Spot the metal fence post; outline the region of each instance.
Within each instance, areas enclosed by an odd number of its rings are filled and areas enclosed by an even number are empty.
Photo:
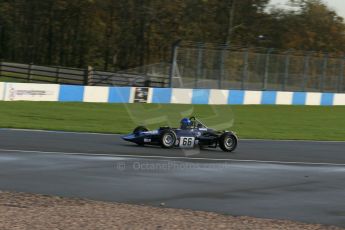
[[[263,81],[263,85],[262,89],[265,90],[267,89],[267,86],[269,74],[269,69],[270,55],[273,50],[273,48],[269,48],[266,54],[265,67],[265,71]]]
[[[198,46],[197,63],[197,67],[196,71],[195,82],[194,87],[197,88],[198,88],[198,80],[199,78],[202,74],[202,69],[203,53],[203,44],[199,43]]]
[[[248,76],[248,63],[249,55],[249,51],[247,48],[244,52],[244,60],[243,71],[241,83],[241,89],[244,90],[245,88],[245,81],[247,80]]]
[[[55,79],[56,83],[59,83],[59,79],[60,67],[56,67],[56,75],[55,73],[56,81]]]
[[[345,56],[344,56],[341,61],[340,70],[339,76],[338,79],[338,83],[337,92],[340,93],[343,91],[344,74],[345,60]]]
[[[218,82],[218,88],[221,89],[222,87],[222,80],[224,79],[224,75],[225,67],[224,69],[225,61],[225,57],[227,46],[226,44],[224,47],[221,47],[220,65],[220,69],[218,70],[220,70]]]
[[[84,85],[88,85],[92,82],[93,74],[93,68],[92,66],[88,66],[86,70],[85,68],[84,79]]]
[[[301,85],[302,91],[305,91],[306,87],[306,86],[308,75],[309,69],[309,65],[311,53],[309,53],[309,55],[308,53],[306,57],[305,55],[304,62],[304,67],[303,74],[302,87]]]
[[[290,50],[288,50],[286,54],[285,61],[285,65],[284,78],[282,84],[282,90],[284,91],[286,90],[286,86],[288,81],[289,75],[290,57]]]
[[[31,82],[31,75],[32,65],[34,64],[30,63],[28,67],[28,71],[27,75],[28,73],[27,80],[29,82]]]
[[[178,40],[172,44],[172,48],[171,63],[170,71],[169,76],[169,87],[172,88],[173,78],[175,74],[175,71],[177,64],[178,48],[181,42],[181,40]]]
[[[0,61],[0,77],[2,77],[2,67],[3,63],[1,59]]]
[[[327,74],[328,57],[328,53],[326,53],[325,52],[324,57],[322,68],[322,75],[320,75],[319,85],[320,91],[321,92],[325,91],[324,90],[324,82],[326,78]]]

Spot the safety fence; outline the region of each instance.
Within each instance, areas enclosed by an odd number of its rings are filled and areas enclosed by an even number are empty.
[[[205,44],[183,42],[174,44],[171,61],[150,64],[118,72],[111,72],[96,70],[90,67],[85,69],[33,65],[4,62],[0,62],[0,81],[40,83],[50,83],[72,85],[117,86],[151,87],[164,88],[187,88],[202,89],[207,88],[227,90],[231,89],[244,90],[310,92],[345,93],[345,55],[338,54],[289,50],[279,50],[267,48],[246,48],[227,45]]]
[[[327,106],[338,105],[345,105],[345,94],[337,93],[301,92],[273,91],[258,91],[236,90],[200,89],[162,88],[134,87],[119,87],[97,86],[75,86],[71,85],[20,83],[0,83],[0,100],[11,101],[49,101],[72,102],[92,102],[115,103],[150,103],[173,104],[194,104],[233,105],[323,105]]]
[[[70,85],[83,85],[106,86],[136,86],[159,87],[169,87],[169,81],[168,76],[156,76],[143,74],[127,73],[117,73],[95,70],[90,67],[86,69],[81,69],[75,68],[42,66],[30,64],[24,64],[4,62],[0,62],[0,81],[39,83],[50,83]]]
[[[182,42],[183,43],[176,43],[173,50],[173,70],[171,74],[173,78],[172,88],[203,88],[226,89],[257,90],[302,91],[313,92],[345,92],[345,58],[344,54],[335,54],[323,52],[311,52],[291,50],[280,50],[268,48],[247,48],[228,45],[207,44]]]

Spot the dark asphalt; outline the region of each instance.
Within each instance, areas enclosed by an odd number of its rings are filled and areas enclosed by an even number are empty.
[[[168,150],[152,147],[141,148],[121,141],[118,135],[101,135],[8,130],[0,130],[0,190],[5,190],[87,198],[99,200],[158,205],[163,202],[169,207],[184,208],[199,210],[213,211],[235,215],[243,215],[268,218],[288,219],[312,223],[332,224],[345,227],[345,142],[304,142],[282,141],[241,141],[237,153],[229,154],[214,150],[198,152],[194,151]],[[157,156],[153,158],[141,158],[137,156]],[[177,159],[166,159],[166,157],[181,157]],[[69,153],[84,153],[81,155],[73,155]],[[251,163],[245,160],[257,160]],[[64,152],[64,154],[48,152]],[[127,155],[132,157],[117,156]]]
[[[140,147],[128,142],[124,142],[119,135],[102,135],[74,133],[56,132],[46,132],[28,131],[0,129],[0,149],[32,150],[37,151],[67,152],[78,153],[109,154],[140,156],[150,156],[179,157],[200,158],[223,159],[246,160],[271,161],[296,162],[326,163],[345,164],[345,142],[317,142],[283,141],[240,140],[237,150],[233,153],[225,153],[218,149],[214,149],[199,151],[198,149],[190,150],[185,150],[175,149],[171,150],[158,147]]]

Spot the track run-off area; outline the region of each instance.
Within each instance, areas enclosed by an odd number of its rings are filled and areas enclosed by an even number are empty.
[[[238,148],[234,153],[226,153],[215,149],[207,150],[191,149],[193,150],[165,149],[157,147],[141,147],[122,141],[120,135],[24,130],[0,129],[0,190],[35,193],[139,204],[158,205],[163,204],[167,207],[219,212],[226,214],[278,219],[286,219],[311,223],[329,224],[345,227],[345,142],[240,140]]]

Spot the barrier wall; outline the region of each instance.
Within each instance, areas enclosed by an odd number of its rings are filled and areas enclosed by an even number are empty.
[[[4,100],[4,89],[5,83],[0,82],[0,100]]]
[[[223,105],[227,104],[234,105],[319,105],[325,106],[340,105],[345,105],[345,94],[329,93],[301,92],[260,91],[232,90],[200,89],[161,88],[146,88],[124,87],[77,86],[50,84],[11,83],[0,83],[0,100],[11,101],[16,101],[20,100],[27,101],[50,101],[73,102],[92,102],[115,103],[128,103],[139,102],[156,103],[199,104],[216,104]]]

